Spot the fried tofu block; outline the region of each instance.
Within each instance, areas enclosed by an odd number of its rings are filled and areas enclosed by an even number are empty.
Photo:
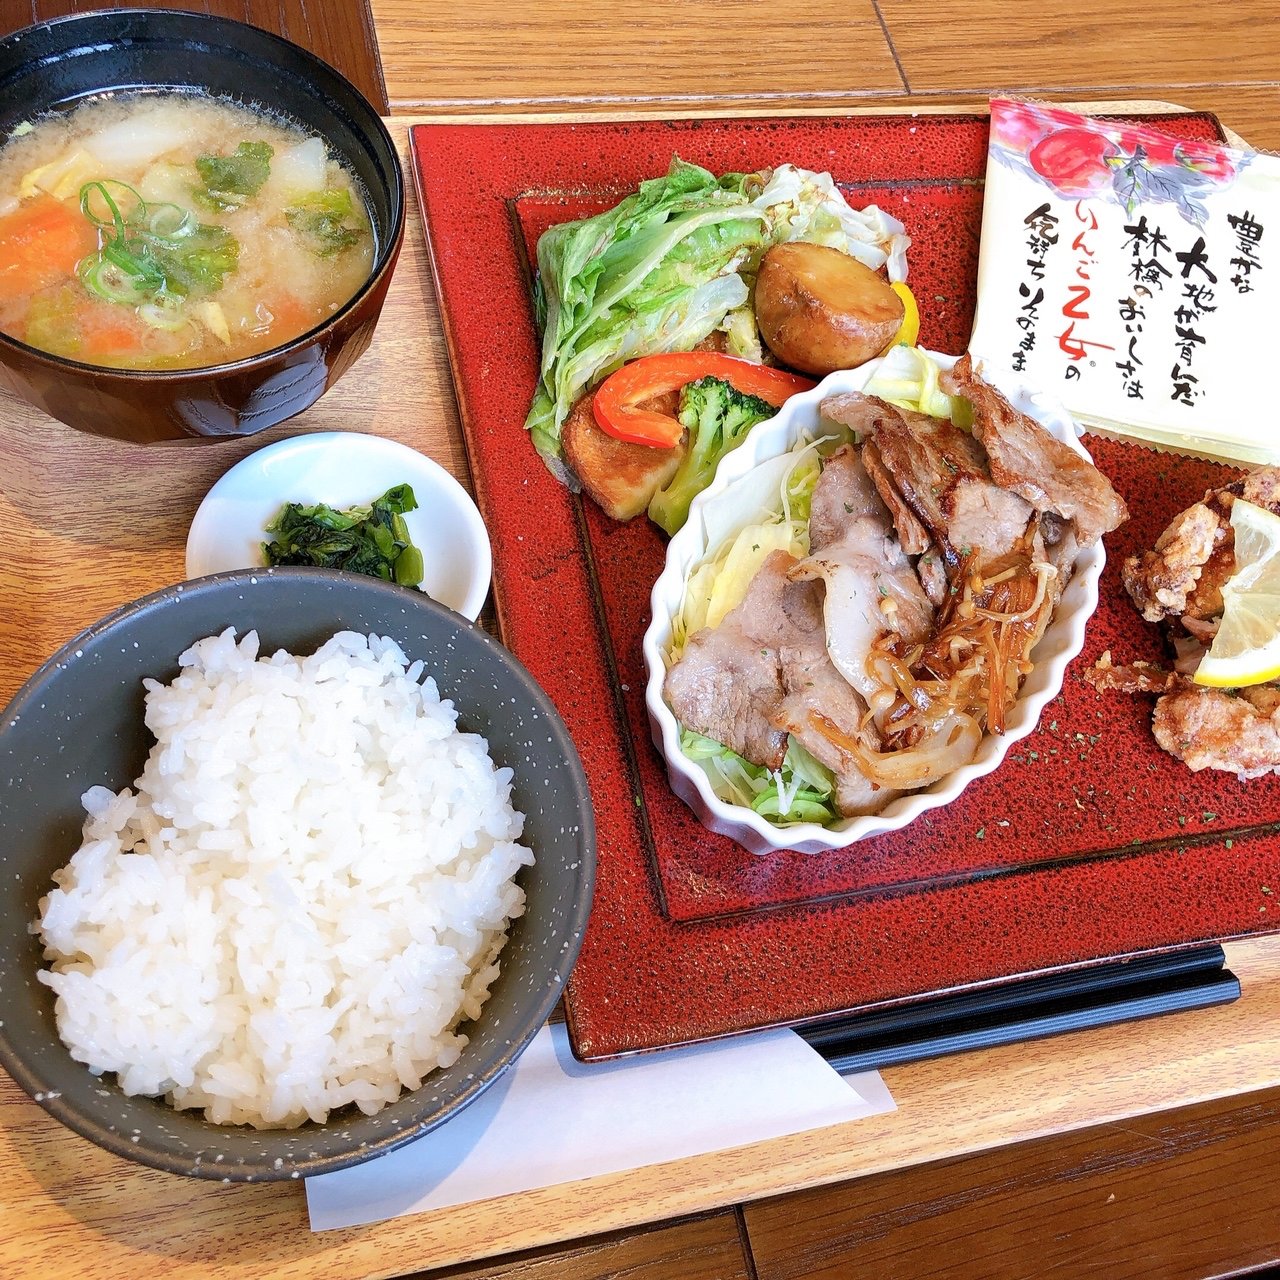
[[[669,483],[678,467],[685,450],[684,443],[669,449],[639,445],[619,440],[600,429],[595,420],[592,405],[595,393],[587,393],[575,403],[563,425],[561,440],[565,458],[586,492],[609,516],[620,521],[629,520],[645,511],[653,495]],[[654,402],[650,407],[674,414],[676,397],[672,395],[669,404]]]

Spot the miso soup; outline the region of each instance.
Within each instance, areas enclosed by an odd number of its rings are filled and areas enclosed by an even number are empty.
[[[359,185],[321,139],[287,121],[225,101],[174,93],[91,100],[66,114],[43,118],[16,132],[0,151],[0,330],[36,348],[87,363],[129,369],[188,368],[228,363],[277,347],[329,318],[369,279],[376,246],[368,209]]]

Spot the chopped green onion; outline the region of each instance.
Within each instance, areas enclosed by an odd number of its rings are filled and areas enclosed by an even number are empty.
[[[102,229],[111,229],[119,236],[123,236],[125,220],[117,202],[107,190],[107,183],[116,186],[120,186],[133,195],[137,201],[141,203],[138,193],[132,188],[109,179],[85,184],[81,190],[80,208],[83,214],[91,223]],[[109,215],[105,218],[96,215],[92,208],[92,200],[95,193],[105,202]]]
[[[99,255],[91,255],[82,260],[78,270],[79,278],[87,290],[106,301],[124,304],[136,304],[145,298],[146,294],[137,277],[125,271],[116,264]]]
[[[183,209],[175,204],[169,203],[156,206],[149,206],[147,214],[147,227],[151,237],[168,243],[188,237],[196,231],[198,223],[194,215],[188,210]]]
[[[173,294],[161,293],[138,307],[137,314],[142,321],[152,328],[172,332],[176,332],[191,323],[184,310],[182,300]]]
[[[101,256],[135,281],[139,289],[148,292],[161,288],[164,282],[164,274],[145,245],[135,246],[123,241],[113,240],[103,246]]]
[[[104,237],[101,249],[81,262],[78,275],[88,290],[106,301],[133,305],[153,299],[158,304],[142,317],[151,327],[176,330],[188,322],[176,309],[177,300],[188,295],[212,293],[221,287],[226,275],[238,265],[240,243],[222,226],[200,224],[191,211],[170,202],[149,206],[136,190],[121,182],[107,179],[83,185],[80,198],[81,211]],[[129,203],[128,214],[122,212],[122,203]],[[110,188],[124,194],[119,200]]]

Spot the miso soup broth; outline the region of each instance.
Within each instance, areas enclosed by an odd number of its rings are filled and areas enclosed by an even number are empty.
[[[228,363],[279,346],[328,318],[351,298],[370,276],[376,246],[366,203],[358,184],[321,139],[281,119],[227,101],[173,93],[93,99],[62,115],[46,117],[19,131],[0,150],[0,330],[36,348],[91,364],[132,369],[175,369]]]

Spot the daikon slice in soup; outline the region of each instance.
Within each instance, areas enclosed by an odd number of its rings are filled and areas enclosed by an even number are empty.
[[[228,101],[172,92],[98,99],[21,127],[0,150],[0,331],[48,353],[96,365],[139,370],[190,368],[230,363],[279,346],[324,322],[369,280],[376,246],[366,200],[352,174],[336,159],[324,140],[287,121]]]

